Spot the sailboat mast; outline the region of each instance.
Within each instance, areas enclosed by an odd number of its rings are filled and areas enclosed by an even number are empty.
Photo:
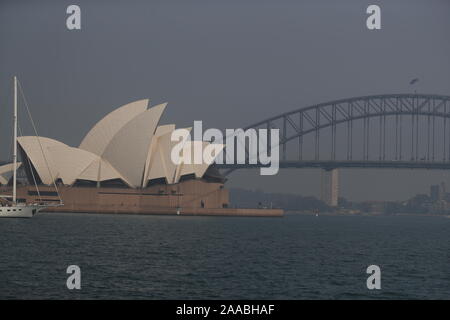
[[[17,177],[17,172],[16,174],[17,168],[17,78],[18,77],[14,76],[14,113],[13,118],[14,126],[13,147],[13,203],[16,204],[16,197]]]

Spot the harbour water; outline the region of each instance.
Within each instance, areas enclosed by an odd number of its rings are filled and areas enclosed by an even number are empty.
[[[450,219],[443,217],[393,216],[318,216],[287,215],[281,218],[207,217],[113,215],[40,213],[32,219],[0,219],[0,299],[450,299]],[[68,290],[66,286],[68,265],[78,265],[81,270],[81,290]],[[381,290],[368,290],[366,268],[374,264],[381,267]]]

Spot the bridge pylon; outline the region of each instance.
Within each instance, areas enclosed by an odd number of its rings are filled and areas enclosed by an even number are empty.
[[[322,170],[321,175],[321,200],[325,202],[328,206],[333,207],[338,207],[339,187],[339,168],[334,168],[332,169],[326,169]]]

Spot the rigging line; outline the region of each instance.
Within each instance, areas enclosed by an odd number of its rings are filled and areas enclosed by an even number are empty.
[[[33,180],[36,190],[38,195],[39,201],[43,201],[42,200],[40,193],[35,176],[33,170],[33,166],[32,168],[31,162],[28,156],[27,158],[26,156],[28,164],[29,165]],[[22,136],[23,136],[23,133],[20,126],[18,125],[19,134]]]
[[[8,162],[12,162],[12,159],[13,139],[9,139],[9,143],[8,152],[7,158]],[[12,86],[13,88],[12,84],[9,89],[6,91],[8,92],[5,99],[5,101],[9,101],[9,98],[12,98],[10,93],[9,92],[12,92]],[[13,137],[13,128],[11,128],[11,133],[10,137]]]
[[[61,198],[55,181],[52,174],[46,157],[38,134],[37,131],[34,121],[31,115],[26,97],[25,97],[21,83],[18,81],[19,86],[19,90],[24,101],[28,115],[39,144],[45,162],[52,181],[58,196],[60,203],[62,203],[62,199]]]

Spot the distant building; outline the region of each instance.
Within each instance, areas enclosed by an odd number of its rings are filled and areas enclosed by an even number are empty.
[[[439,185],[431,185],[430,188],[430,197],[432,201],[435,201],[444,200],[446,194],[446,190],[445,183],[443,182]]]
[[[339,173],[338,169],[333,169],[331,170],[326,170],[322,172],[321,191],[321,200],[329,206],[334,207],[338,207],[339,189]]]
[[[373,214],[381,214],[385,212],[386,204],[386,202],[382,201],[365,201],[361,203],[361,208],[363,212]]]

